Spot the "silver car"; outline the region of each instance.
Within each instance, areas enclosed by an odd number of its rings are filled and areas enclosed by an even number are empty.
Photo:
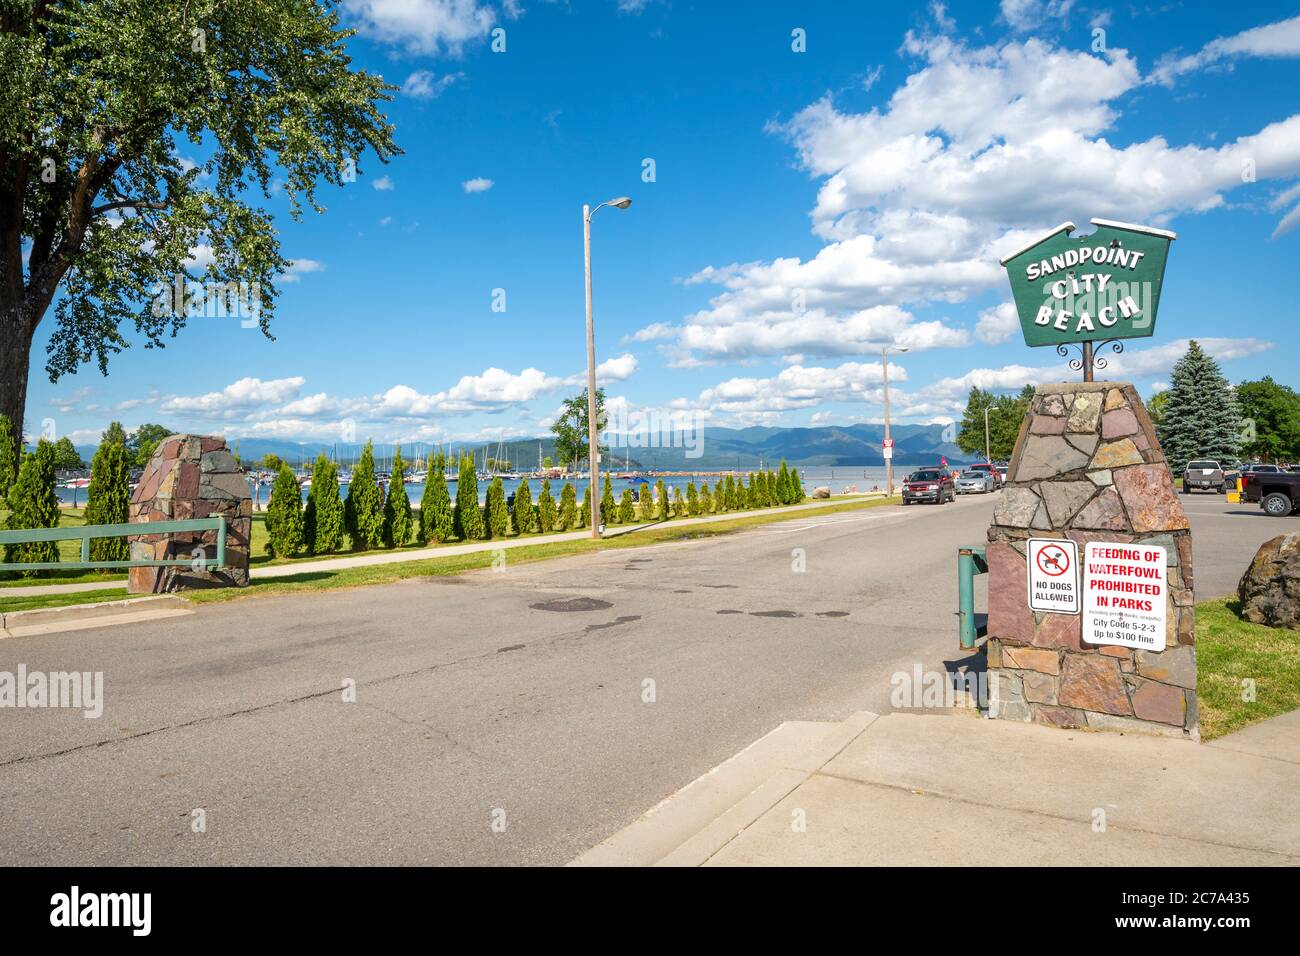
[[[955,482],[955,489],[958,494],[977,493],[984,494],[994,490],[994,479],[988,471],[972,470],[967,470],[960,473]]]

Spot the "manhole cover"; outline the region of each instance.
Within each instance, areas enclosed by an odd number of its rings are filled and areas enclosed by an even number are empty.
[[[532,609],[563,612],[573,612],[590,611],[607,609],[613,606],[611,602],[588,597],[576,597],[568,599],[556,599],[530,605]]]

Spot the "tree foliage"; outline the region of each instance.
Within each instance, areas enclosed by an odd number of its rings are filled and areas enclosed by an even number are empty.
[[[403,460],[399,444],[395,449],[388,494],[384,503],[383,516],[383,539],[387,547],[402,547],[409,543],[414,533],[414,522],[408,494],[405,485],[405,474],[406,464]]]
[[[1239,459],[1242,442],[1242,421],[1235,396],[1215,361],[1202,349],[1196,340],[1190,340],[1187,353],[1173,366],[1169,395],[1162,419],[1156,430],[1167,461],[1175,474],[1180,474],[1190,459],[1209,458],[1225,464]]]
[[[485,514],[486,538],[504,538],[509,534],[510,526],[510,516],[506,501],[502,480],[499,476],[493,478],[489,484],[486,495]]]
[[[14,427],[7,415],[0,413],[0,499],[7,499],[9,492],[17,477],[19,464],[20,438],[16,435]]]
[[[378,547],[383,542],[384,509],[381,490],[377,484],[372,442],[367,440],[358,461],[353,469],[345,505],[346,525],[354,550],[370,550]]]
[[[532,532],[535,528],[535,518],[530,486],[528,480],[524,479],[517,488],[514,499],[512,516],[515,535],[520,535]]]
[[[464,542],[484,538],[485,524],[478,500],[478,480],[473,457],[461,454],[459,465],[454,523],[455,534]]]
[[[565,482],[561,492],[559,510],[556,523],[559,531],[566,531],[575,526],[577,516],[576,492],[571,482]]]
[[[1300,460],[1300,395],[1290,387],[1276,383],[1269,375],[1260,380],[1241,382],[1236,389],[1236,396],[1245,424],[1243,454],[1269,462],[1294,462]]]
[[[148,464],[160,442],[174,433],[172,429],[158,424],[146,423],[136,428],[127,439],[127,447],[130,454],[132,467],[143,468]]]
[[[291,557],[303,546],[303,518],[300,486],[293,472],[286,464],[282,464],[273,484],[265,522],[268,537],[265,550],[273,557]]]
[[[556,505],[550,489],[550,480],[543,479],[538,499],[538,520],[539,530],[543,533],[549,533],[554,529],[556,518]]]
[[[557,459],[564,464],[584,462],[588,456],[589,438],[587,392],[585,388],[581,394],[565,399],[562,404],[560,414],[550,429],[555,436],[555,451]],[[596,411],[598,428],[603,424],[605,408],[605,390],[599,387],[596,391]],[[601,446],[600,451],[605,452],[605,448]]]
[[[127,347],[130,328],[150,347],[162,347],[196,310],[171,292],[188,280],[204,284],[204,295],[227,303],[255,288],[257,305],[248,310],[268,336],[277,294],[275,279],[287,269],[273,218],[256,200],[282,188],[296,220],[304,203],[319,211],[316,185],[351,182],[367,149],[384,161],[398,152],[381,107],[395,88],[353,66],[335,4],[310,0],[159,3],[154,0],[4,0],[0,24],[0,275],[0,410],[19,422],[26,393],[27,367],[35,329],[52,306],[56,323],[48,338],[46,370],[53,381],[92,360],[105,373],[110,356]]]
[[[988,408],[989,453],[993,461],[1008,460],[1012,455],[1022,422],[1033,396],[1033,386],[1027,385],[1016,395],[997,395],[977,387],[972,387],[955,443],[964,453],[983,459],[985,455],[985,436],[984,411]]]
[[[345,509],[339,490],[337,466],[322,453],[316,458],[304,516],[304,544],[309,554],[329,554],[342,550],[346,528]]]
[[[611,524],[622,521],[621,508],[615,503],[610,476],[606,473],[603,483],[603,488],[599,507],[600,519],[602,523]]]
[[[54,453],[52,443],[40,438],[35,451],[24,456],[16,480],[9,492],[7,528],[11,530],[54,528],[59,525],[60,513],[55,487]],[[5,563],[37,563],[58,562],[59,556],[56,542],[23,543],[5,546]],[[42,576],[46,573],[38,570],[22,572],[28,576]]]
[[[620,523],[625,524],[633,523],[636,519],[636,509],[631,488],[624,488],[619,504],[618,511],[618,519]]]
[[[93,456],[84,520],[87,525],[96,525],[126,523],[129,519],[130,491],[130,466],[120,424],[114,432],[111,425]],[[125,537],[93,538],[90,543],[91,559],[97,561],[120,561],[129,559],[129,543]]]

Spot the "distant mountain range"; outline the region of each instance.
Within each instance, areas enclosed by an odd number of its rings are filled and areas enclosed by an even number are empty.
[[[801,467],[883,467],[881,447],[883,425],[861,423],[841,426],[793,427],[704,428],[698,436],[688,436],[693,447],[629,448],[620,443],[611,447],[602,467],[616,471],[624,469],[685,470],[755,469],[761,464],[776,467],[781,459]],[[245,463],[260,461],[266,454],[275,454],[294,466],[310,464],[321,451],[348,463],[360,455],[361,443],[302,443],[272,439],[235,437],[228,442]],[[953,464],[974,460],[942,437],[946,426],[901,424],[890,428],[895,442],[895,463],[899,465],[937,464],[943,455]],[[456,442],[442,448],[453,454],[465,450],[482,462],[485,447],[487,457],[505,459],[516,468],[535,468],[542,458],[555,456],[553,436],[500,442]],[[401,446],[406,461],[425,460],[438,446],[420,442]],[[375,444],[375,456],[383,462],[394,456],[393,444]],[[77,446],[88,463],[96,446]]]

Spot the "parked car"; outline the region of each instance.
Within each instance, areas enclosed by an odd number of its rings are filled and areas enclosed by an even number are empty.
[[[1270,516],[1279,517],[1295,514],[1300,508],[1300,474],[1283,471],[1275,466],[1267,466],[1275,470],[1267,471],[1253,469],[1243,474],[1240,480],[1242,502],[1256,503]]]
[[[1009,462],[995,462],[994,464],[1000,479],[1000,485],[1005,486],[1008,476]]]
[[[996,490],[997,484],[995,476],[996,472],[971,468],[960,473],[954,482],[956,494],[975,493],[984,494]]]
[[[1258,472],[1266,474],[1278,473],[1284,470],[1275,465],[1255,463],[1242,463],[1233,469],[1225,471],[1224,486],[1227,491],[1234,490],[1238,485],[1239,479],[1252,472]]]
[[[940,504],[956,499],[956,494],[954,481],[950,473],[945,469],[937,467],[913,472],[905,481],[902,488],[902,500],[904,505],[925,501]]]
[[[1187,494],[1194,490],[1208,490],[1212,492],[1226,493],[1229,488],[1224,471],[1217,461],[1206,459],[1196,459],[1188,462],[1183,471],[1182,493]]]
[[[991,478],[992,484],[988,490],[996,490],[1002,486],[1004,477],[995,464],[991,463],[977,463],[970,466],[970,471],[974,471],[986,474]]]

